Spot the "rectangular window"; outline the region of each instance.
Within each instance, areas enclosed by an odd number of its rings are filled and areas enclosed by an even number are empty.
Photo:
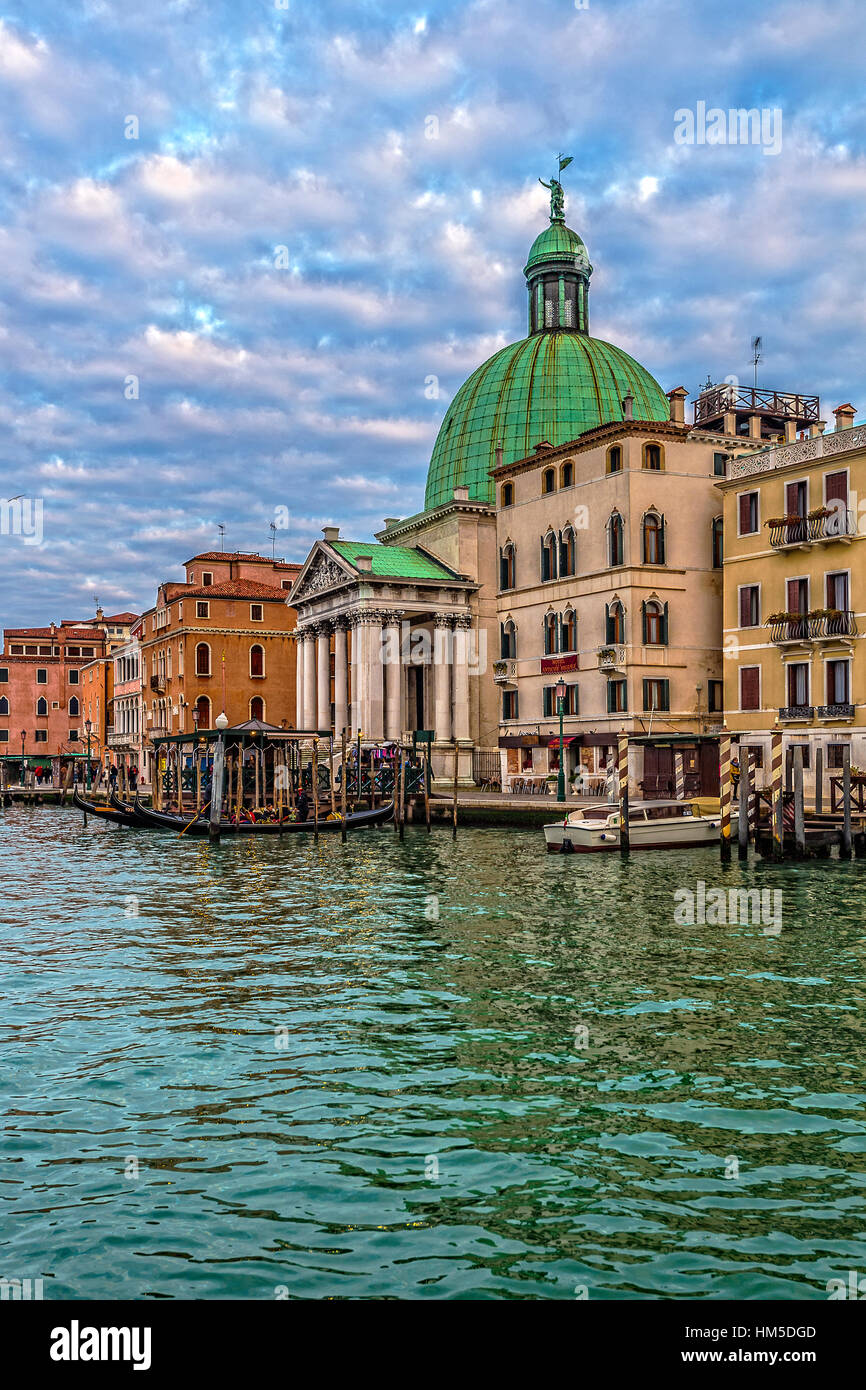
[[[831,705],[836,704],[850,704],[850,662],[846,660],[834,660],[826,662],[827,703]]]
[[[292,580],[283,579],[281,582],[281,588],[284,590],[290,590],[292,586]]]
[[[847,471],[829,473],[824,476],[824,494],[826,502],[839,501],[847,506],[848,500],[848,478]]]
[[[196,617],[199,619],[205,619],[209,618],[209,601],[198,601],[196,605]]]
[[[844,750],[848,745],[840,743],[828,745],[827,754],[827,765],[828,769],[842,769],[843,765],[843,756]]]
[[[726,454],[714,451],[713,460],[713,466],[714,476],[724,477],[726,474]]]
[[[670,707],[669,698],[669,679],[643,678],[643,711],[668,711]]]
[[[68,735],[68,741],[75,742],[79,740],[79,731],[76,729],[70,729]]]
[[[616,680],[609,680],[607,684],[607,713],[616,713],[625,712],[627,708],[627,683],[623,678]]]
[[[787,670],[787,690],[789,707],[798,707],[809,706],[809,663],[798,663],[789,663]]]
[[[212,586],[213,582],[213,576],[212,572],[202,572],[202,586]]]
[[[503,720],[509,720],[518,718],[518,692],[505,690],[502,696],[502,714]]]
[[[802,748],[802,765],[805,771],[810,769],[810,745],[804,743],[790,744],[787,749],[786,758],[787,769],[789,778],[792,778],[793,770],[793,759],[794,755],[793,751],[796,746]]]
[[[809,583],[807,578],[799,578],[786,581],[787,606],[789,612],[795,615],[806,615],[809,610]]]
[[[808,510],[808,489],[806,480],[799,480],[787,484],[785,490],[785,500],[786,516],[803,518],[807,516]]]
[[[554,692],[555,687],[549,686],[544,686],[542,693],[543,697],[542,704],[542,713],[543,717],[548,718],[552,716],[556,710],[556,704]]]
[[[748,585],[741,587],[739,591],[740,601],[740,620],[739,624],[741,628],[757,627],[760,623],[760,585]]]
[[[4,742],[4,743],[9,741],[9,729],[0,729],[0,742]]]
[[[739,535],[756,534],[759,529],[759,505],[757,492],[748,492],[740,495],[738,501],[739,527]]]
[[[723,682],[720,680],[708,680],[708,711],[711,713],[722,713],[724,708],[723,693]]]
[[[9,678],[8,668],[0,668],[0,682],[7,683]]]
[[[740,667],[740,711],[760,710],[760,667],[754,666]]]
[[[263,605],[261,604],[255,603],[250,605],[250,615],[251,621],[259,622],[263,621]]]
[[[43,729],[37,729],[35,732],[35,742],[39,743],[42,742],[47,742],[48,735],[48,731]]]
[[[826,574],[826,605],[828,609],[844,612],[849,609],[849,577],[847,572],[836,572]]]
[[[79,684],[79,673],[78,669],[70,669],[67,674],[67,679],[70,684]]]
[[[38,668],[36,674],[36,680],[38,684],[47,684],[47,670],[44,668]]]

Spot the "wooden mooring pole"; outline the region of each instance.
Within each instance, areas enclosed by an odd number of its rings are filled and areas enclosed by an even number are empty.
[[[452,811],[452,839],[456,840],[457,836],[458,812],[458,784],[459,762],[459,750],[456,738],[454,742],[453,756],[454,760],[453,767],[453,788]]]
[[[744,861],[748,860],[749,831],[749,815],[751,770],[749,752],[740,745],[739,759],[740,763],[740,778],[738,790],[738,860]]]
[[[621,855],[627,856],[630,850],[629,819],[628,766],[628,733],[622,732],[618,735],[617,752],[617,757],[619,792],[620,828],[620,843]]]
[[[730,862],[731,856],[730,823],[731,819],[731,742],[729,734],[720,737],[720,856],[722,864]]]
[[[821,815],[823,811],[823,751],[822,747],[818,746],[815,751],[815,786],[814,807],[816,815]]]
[[[342,843],[346,844],[347,834],[347,776],[348,772],[347,765],[347,734],[345,726],[341,732],[341,814],[342,818],[341,835]]]
[[[211,842],[220,842],[220,825],[222,810],[224,765],[225,765],[225,750],[223,737],[220,733],[214,750],[209,823],[209,838]]]
[[[852,854],[851,805],[851,756],[850,744],[845,743],[843,747],[843,821],[840,845],[840,857],[850,859]]]
[[[318,739],[313,739],[311,770],[312,774],[312,786],[314,817],[314,843],[318,843],[319,833],[318,782]]]
[[[773,733],[771,737],[772,748],[770,817],[772,826],[773,860],[782,860],[784,851],[783,796],[783,754],[781,733]]]
[[[425,744],[424,798],[426,830],[429,835],[431,831],[430,790],[430,745],[428,740]]]
[[[806,845],[804,803],[803,760],[803,748],[801,744],[796,744],[793,749],[793,783],[794,805],[794,828],[795,850],[798,857],[804,858],[806,854]]]

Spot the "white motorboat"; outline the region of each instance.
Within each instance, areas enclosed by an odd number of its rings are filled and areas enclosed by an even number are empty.
[[[718,843],[720,836],[720,812],[705,815],[693,801],[661,800],[636,800],[629,805],[629,845],[631,849],[665,849],[701,846]],[[591,852],[618,849],[620,845],[620,811],[617,805],[604,804],[596,806],[587,806],[573,811],[562,820],[544,826],[547,851],[552,853]],[[732,807],[731,816],[732,832],[736,825],[736,810]]]

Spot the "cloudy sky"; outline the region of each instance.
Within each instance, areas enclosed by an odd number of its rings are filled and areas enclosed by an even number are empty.
[[[750,335],[764,335],[763,384],[821,393],[824,416],[848,399],[866,413],[862,364],[866,356],[866,111],[862,79],[866,10],[862,1],[707,5],[663,0],[436,0],[413,7],[362,0],[92,0],[57,5],[0,2],[0,497],[43,498],[43,544],[0,534],[0,626],[90,615],[97,595],[106,611],[142,608],[190,555],[216,545],[221,522],[230,548],[271,550],[270,522],[290,514],[275,553],[301,560],[325,523],[366,540],[386,517],[420,509],[428,458],[448,400],[477,363],[525,332],[524,254],[547,218],[544,189],[560,149],[575,156],[565,176],[568,221],[585,237],[593,263],[591,332],[631,351],[667,388],[737,375],[748,380]],[[782,151],[766,155],[760,145],[681,145],[674,140],[675,112],[698,105],[780,109]]]

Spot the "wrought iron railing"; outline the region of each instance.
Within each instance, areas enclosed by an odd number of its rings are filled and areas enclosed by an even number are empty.
[[[826,541],[856,534],[856,528],[850,512],[844,507],[829,507],[819,509],[808,516],[790,516],[770,519],[767,523],[770,534],[770,544],[775,548]]]
[[[855,710],[853,704],[847,703],[835,703],[818,707],[817,714],[820,719],[853,719]]]
[[[853,610],[828,610],[814,610],[807,614],[781,614],[771,616],[767,621],[773,643],[817,641],[838,637],[855,636],[857,631]]]
[[[779,708],[779,718],[781,722],[792,721],[811,721],[814,716],[814,707],[807,705],[797,705],[793,706]]]

